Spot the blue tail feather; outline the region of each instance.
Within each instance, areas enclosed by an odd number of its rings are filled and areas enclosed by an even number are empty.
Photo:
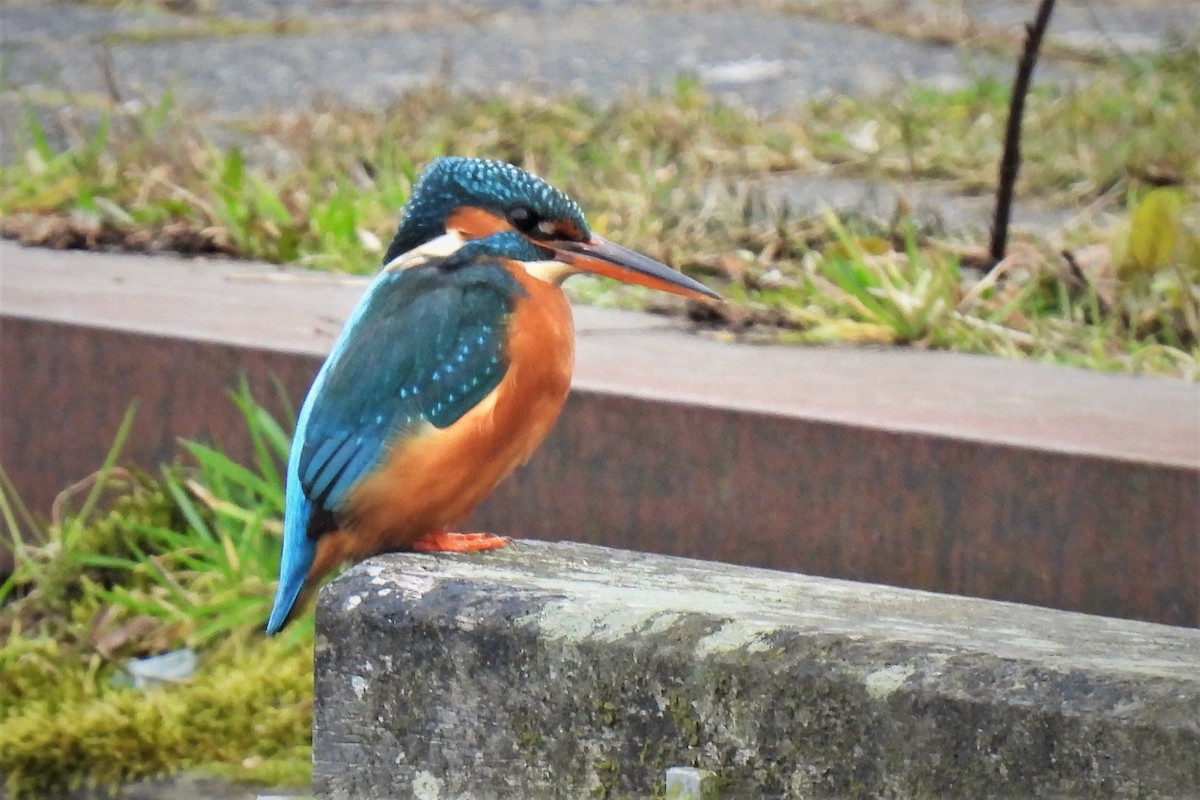
[[[280,576],[276,594],[266,630],[268,634],[275,634],[283,628],[305,584],[308,573],[316,555],[316,542],[307,536],[308,521],[312,511],[312,503],[301,491],[294,467],[290,467],[285,505],[283,550],[280,566]]]

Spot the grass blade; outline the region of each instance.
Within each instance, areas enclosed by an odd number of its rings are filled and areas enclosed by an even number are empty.
[[[114,440],[99,471],[97,480],[93,484],[77,516],[81,521],[89,518],[104,489],[109,475],[112,470],[129,435],[135,418],[137,405],[135,401],[128,407],[118,428]]]

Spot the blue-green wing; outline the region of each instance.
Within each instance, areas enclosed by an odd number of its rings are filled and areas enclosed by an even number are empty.
[[[351,488],[377,467],[399,436],[419,425],[450,426],[495,389],[507,371],[505,344],[509,319],[523,290],[501,260],[535,261],[546,255],[521,235],[509,232],[466,243],[445,259],[406,269],[380,273],[359,303],[311,387],[299,416],[288,465],[280,578],[266,631],[276,633],[285,625],[305,584],[316,554],[318,537],[338,526],[337,517]]]
[[[296,443],[302,448],[295,469],[304,495],[319,508],[338,511],[350,488],[379,464],[392,440],[425,421],[439,428],[448,427],[495,389],[506,373],[505,348],[507,321],[521,287],[499,263],[492,260],[448,271],[428,266],[381,274],[355,311],[312,389],[300,421]]]

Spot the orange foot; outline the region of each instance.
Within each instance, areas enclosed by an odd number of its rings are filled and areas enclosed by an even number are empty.
[[[426,534],[412,543],[413,551],[426,553],[443,552],[475,552],[496,549],[509,543],[509,538],[486,533],[456,533],[443,531]]]

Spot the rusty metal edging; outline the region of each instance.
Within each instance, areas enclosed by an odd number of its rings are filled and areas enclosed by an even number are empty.
[[[669,320],[580,308],[577,384],[561,420],[541,451],[479,510],[470,524],[533,538],[574,540],[1178,624],[1200,626],[1200,389],[1179,382],[1114,376],[947,354],[733,347],[680,333]],[[0,460],[32,506],[44,513],[56,491],[97,467],[131,398],[139,401],[139,419],[126,456],[147,467],[173,456],[178,436],[220,441],[235,454],[245,452],[240,419],[227,394],[244,374],[261,397],[272,397],[275,380],[297,404],[324,351],[361,289],[361,280],[306,276],[252,264],[22,250],[3,242],[0,255]]]

